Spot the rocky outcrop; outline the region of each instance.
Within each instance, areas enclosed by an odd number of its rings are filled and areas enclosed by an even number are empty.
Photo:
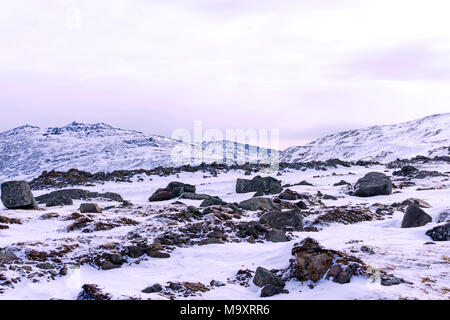
[[[1,200],[5,207],[9,209],[17,209],[38,210],[39,208],[33,195],[31,191],[30,187],[28,183],[24,181],[9,181],[1,184]]]
[[[282,190],[281,181],[271,177],[265,177],[257,176],[250,180],[238,178],[236,184],[236,193],[241,193],[256,192],[260,194],[279,194]]]
[[[392,192],[392,184],[391,179],[382,173],[376,172],[370,172],[362,178],[358,180],[355,186],[355,191],[353,194],[354,196],[363,197],[370,197],[380,195],[390,195]]]
[[[260,218],[259,223],[266,224],[275,229],[281,230],[286,228],[290,228],[296,231],[303,231],[303,219],[300,210],[290,210],[288,211],[281,211],[269,212],[265,214]]]
[[[401,225],[402,228],[406,228],[417,227],[423,226],[432,221],[432,217],[430,216],[423,210],[418,206],[416,205],[411,205],[407,207],[406,212],[403,218]]]

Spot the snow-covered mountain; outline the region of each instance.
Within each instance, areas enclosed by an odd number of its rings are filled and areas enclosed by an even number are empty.
[[[396,159],[410,158],[419,155],[432,157],[437,156],[446,156],[450,154],[450,113],[434,115],[420,119],[393,125],[375,126],[363,129],[351,130],[325,136],[304,146],[290,147],[280,153],[281,161],[290,162],[303,162],[317,160],[324,161],[333,158],[350,161],[365,160],[379,161],[385,163]]]
[[[136,131],[119,129],[103,123],[93,124],[86,124],[74,122],[64,127],[42,129],[38,127],[27,125],[0,133],[0,178],[30,178],[38,175],[45,170],[57,170],[64,171],[73,168],[93,172],[132,169],[150,169],[160,166],[176,166],[187,164],[222,162],[224,157],[222,149],[223,141],[206,142],[201,145],[188,144],[169,138],[156,135],[151,135]],[[257,148],[250,146],[247,153],[245,145],[239,144],[234,148],[234,142],[226,141],[226,163],[232,163],[236,158],[240,163],[249,157],[255,160]],[[263,162],[267,159],[267,149],[260,148],[259,155]]]

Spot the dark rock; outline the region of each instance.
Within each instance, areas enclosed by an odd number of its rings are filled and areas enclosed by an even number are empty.
[[[149,199],[149,202],[164,201],[173,199],[176,197],[170,189],[166,188],[160,188],[155,191]]]
[[[304,210],[309,208],[308,207],[304,201],[300,201],[294,204],[299,208]]]
[[[120,268],[121,266],[121,264],[116,264],[110,261],[105,261],[101,264],[100,268],[105,271]]]
[[[338,200],[338,198],[334,196],[330,195],[323,195],[322,199],[323,198],[325,200]]]
[[[393,174],[395,176],[412,176],[418,172],[420,171],[417,168],[410,165],[406,165],[402,167],[401,170],[397,171],[394,171]]]
[[[411,198],[407,199],[402,202],[401,201],[401,205],[405,205],[407,206],[411,205],[415,205],[422,208],[431,208],[432,206],[423,200],[415,198]]]
[[[403,280],[405,279],[395,277],[394,275],[390,274],[382,274],[381,277],[381,285],[384,286],[389,286],[398,285],[404,283],[408,284],[412,284],[413,283]]]
[[[303,219],[301,214],[299,210],[291,210],[285,211],[269,212],[265,214],[260,218],[259,223],[267,224],[273,228],[278,229],[282,229],[285,227],[292,227],[296,231],[303,231]]]
[[[11,253],[5,252],[0,251],[0,264],[9,264],[17,260],[18,260],[18,258],[15,254]]]
[[[198,194],[189,192],[185,192],[181,195],[181,199],[198,200],[205,200],[210,198],[212,196],[205,194]]]
[[[93,203],[82,203],[80,206],[80,212],[83,213],[101,213],[102,211],[97,204]]]
[[[446,241],[450,240],[450,222],[447,222],[446,224],[434,227],[434,228],[427,231],[426,235],[431,237],[434,241]]]
[[[278,242],[284,242],[288,241],[288,239],[285,232],[281,230],[272,229],[267,233],[266,238],[269,241],[277,243]]]
[[[404,228],[418,227],[423,226],[432,221],[432,218],[424,211],[416,205],[411,205],[407,207],[406,212],[403,218],[402,222],[401,227]]]
[[[130,246],[126,249],[128,249],[128,253],[127,253],[129,257],[133,258],[137,258],[145,254],[148,249],[148,248],[141,246]]]
[[[186,192],[191,193],[195,193],[196,191],[196,187],[193,185],[183,183],[175,181],[176,182],[170,182],[167,187],[166,189],[170,190],[173,193],[175,197],[179,197],[184,193]]]
[[[95,198],[102,198],[120,202],[124,201],[119,194],[110,192],[103,193],[93,192],[87,190],[79,189],[65,189],[63,190],[59,190],[55,191],[36,197],[36,201],[40,203],[46,203],[48,207],[48,203],[52,203],[54,201],[60,201],[59,199],[67,198],[73,200],[85,200]]]
[[[24,181],[11,181],[1,184],[1,200],[5,207],[9,209],[19,209],[34,210],[38,210],[39,208],[33,195],[31,191],[30,187],[28,183]]]
[[[49,270],[54,268],[54,267],[51,263],[45,262],[43,263],[37,264],[36,267],[40,268],[38,269]]]
[[[108,293],[103,293],[99,287],[97,285],[93,284],[86,284],[82,286],[82,290],[79,294],[77,298],[77,300],[111,300],[111,295]]]
[[[229,204],[225,202],[218,197],[211,197],[209,198],[204,200],[200,205],[200,207],[207,207],[215,205],[225,205]]]
[[[238,178],[236,185],[236,193],[260,192],[264,194],[279,194],[282,190],[281,181],[271,177],[265,177],[257,176],[250,180]]]
[[[370,172],[362,178],[358,180],[355,186],[356,191],[354,193],[355,196],[362,197],[368,197],[380,195],[390,195],[392,192],[392,184],[391,179],[382,173],[374,172]]]
[[[278,197],[279,199],[286,200],[298,200],[298,196],[295,194],[284,191],[285,192],[280,193]]]
[[[269,284],[282,288],[284,288],[285,284],[283,280],[266,269],[262,267],[258,267],[254,276],[253,281],[254,284],[260,287],[263,287]]]
[[[261,291],[261,297],[270,297],[279,294],[283,292],[283,290],[282,288],[271,284],[268,284],[264,286]]]
[[[153,249],[150,249],[146,251],[146,253],[149,257],[156,258],[170,258],[170,254]]]
[[[163,290],[162,286],[160,284],[156,283],[156,284],[151,285],[153,286],[148,287],[141,291],[144,293],[152,293],[159,292]]]
[[[46,203],[46,207],[62,206],[69,205],[73,205],[73,200],[67,197],[61,196],[60,197],[56,197],[50,200]]]
[[[340,186],[349,185],[351,184],[345,181],[346,180],[342,180],[337,183],[333,184],[333,186]]]
[[[239,207],[245,210],[255,211],[260,210],[280,210],[273,202],[270,198],[261,198],[257,197],[259,198],[253,198],[246,200],[243,201],[239,203]]]

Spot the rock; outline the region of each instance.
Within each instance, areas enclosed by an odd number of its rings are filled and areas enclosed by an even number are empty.
[[[120,202],[124,201],[123,200],[120,194],[109,192],[104,193],[92,192],[87,190],[79,189],[65,189],[63,190],[59,190],[55,191],[36,197],[36,201],[40,203],[45,203],[49,206],[48,204],[54,202],[59,202],[63,199],[67,198],[73,200],[85,200],[95,198],[102,198]]]
[[[62,206],[69,205],[73,205],[73,200],[67,197],[61,196],[62,197],[57,197],[50,200],[46,203],[46,207]]]
[[[260,192],[264,194],[279,194],[282,190],[281,181],[271,177],[265,177],[257,176],[250,180],[237,178],[236,187],[236,193]]]
[[[260,287],[263,287],[269,284],[282,288],[284,288],[285,284],[283,280],[270,272],[270,271],[262,267],[258,267],[254,276],[253,281],[254,284]]]
[[[334,196],[325,194],[324,196],[323,194],[323,199],[326,200],[338,200],[338,198]]]
[[[280,210],[273,202],[270,198],[261,198],[257,197],[259,198],[253,198],[246,200],[243,201],[239,203],[239,207],[245,210],[255,211],[260,210],[273,210],[278,211]]]
[[[297,206],[297,207],[303,210],[308,209],[308,207],[305,202],[301,200],[302,201],[300,201],[294,204]]]
[[[148,249],[147,247],[139,246],[129,246],[127,249],[128,253],[127,253],[130,258],[137,258],[145,254]]]
[[[264,286],[261,291],[261,297],[270,297],[279,294],[283,292],[283,290],[281,287],[275,286],[271,284],[268,284]]]
[[[82,203],[80,206],[80,212],[83,213],[102,213],[102,211],[96,203]]]
[[[303,231],[303,218],[299,210],[290,210],[288,211],[281,211],[269,212],[265,214],[260,218],[259,223],[267,224],[273,228],[282,230],[285,227],[290,227],[297,231]]]
[[[416,168],[410,165],[406,165],[402,167],[401,170],[397,171],[394,171],[393,174],[395,176],[412,176],[418,172],[420,171]]]
[[[0,251],[0,264],[9,264],[17,260],[18,260],[18,258],[15,254],[11,253],[5,252]]]
[[[346,180],[342,180],[336,183],[332,185],[334,186],[340,186],[349,185],[351,184],[345,181]]]
[[[300,244],[296,244],[292,250],[292,254],[295,255],[295,259],[291,263],[290,269],[292,275],[301,281],[307,281],[318,282],[326,275],[326,279],[333,278],[333,281],[341,284],[350,282],[352,276],[356,274],[361,274],[365,267],[361,261],[354,257],[348,256],[341,252],[322,248],[317,241],[311,238],[305,238]]]
[[[281,230],[272,229],[267,233],[266,238],[269,241],[277,243],[278,242],[284,242],[288,241],[288,239],[285,232]]]
[[[9,181],[1,184],[1,200],[5,207],[9,209],[19,209],[34,210],[38,210],[39,208],[33,195],[30,188],[29,184],[25,181]]]
[[[121,265],[123,262],[122,256],[119,254],[112,254],[110,257],[111,262],[115,264]]]
[[[157,284],[153,284],[153,285],[142,290],[143,293],[152,293],[159,292],[163,290],[162,286],[160,284],[156,283]]]
[[[424,211],[416,205],[411,205],[407,207],[406,212],[404,216],[402,221],[401,228],[405,228],[418,227],[423,226],[432,221],[432,218]]]
[[[407,199],[400,203],[403,205],[417,205],[418,207],[425,208],[431,208],[432,206],[423,200],[415,198],[411,198]]]
[[[121,264],[116,264],[110,261],[105,261],[101,264],[100,268],[105,271],[113,269],[116,269],[121,267]]]
[[[185,192],[181,195],[181,199],[198,200],[205,200],[210,198],[212,196],[205,194],[198,194],[189,192]]]
[[[368,197],[380,195],[390,195],[392,192],[392,184],[391,179],[382,173],[374,172],[370,172],[362,178],[358,180],[355,186],[356,190],[353,195],[360,197]]]
[[[169,188],[160,188],[155,191],[149,199],[149,202],[164,201],[173,199],[176,197]]]
[[[434,228],[427,231],[426,235],[431,237],[434,241],[446,241],[450,240],[450,222],[447,222],[446,224],[434,227]]]
[[[207,207],[215,205],[225,205],[229,204],[225,202],[218,197],[211,197],[209,198],[204,200],[200,205],[200,207]]]
[[[193,185],[183,183],[175,181],[176,182],[170,182],[166,188],[167,189],[171,191],[173,193],[175,197],[180,197],[183,193],[187,192],[191,193],[195,193],[196,191],[196,187]]]
[[[36,265],[37,268],[45,270],[49,270],[54,268],[53,264],[46,262],[45,263],[41,263]]]
[[[158,250],[152,249],[150,249],[146,251],[146,253],[149,257],[156,258],[170,258],[170,254],[166,253],[167,252],[162,252]]]
[[[78,294],[77,300],[111,300],[111,295],[108,293],[103,293],[99,287],[97,285],[93,284],[84,284],[82,287],[82,291]]]
[[[438,223],[450,221],[450,210],[446,210],[446,211],[441,212],[438,217],[437,222]]]
[[[298,196],[296,194],[290,193],[286,191],[285,191],[281,193],[280,193],[278,197],[279,199],[286,200],[298,200]]]
[[[384,286],[389,286],[398,285],[404,283],[409,284],[413,284],[413,283],[403,280],[405,279],[395,277],[394,275],[390,274],[382,274],[381,277],[381,285]]]

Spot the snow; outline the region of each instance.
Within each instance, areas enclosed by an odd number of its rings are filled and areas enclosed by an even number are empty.
[[[255,271],[258,266],[279,269],[288,267],[292,246],[305,237],[312,237],[326,248],[340,250],[358,257],[374,268],[380,268],[413,283],[387,287],[381,287],[362,277],[353,277],[349,284],[339,284],[323,279],[311,289],[304,283],[293,280],[286,284],[289,294],[280,294],[269,299],[449,299],[450,278],[449,273],[449,241],[425,244],[432,240],[424,233],[436,225],[436,219],[440,212],[450,207],[449,189],[421,191],[415,190],[420,186],[443,185],[450,187],[449,179],[442,177],[419,180],[417,186],[405,188],[389,196],[380,196],[369,198],[359,198],[346,195],[344,186],[334,188],[333,184],[343,179],[353,184],[368,171],[385,171],[385,166],[374,166],[369,168],[359,167],[331,169],[327,171],[308,170],[304,171],[288,170],[279,178],[283,184],[291,184],[306,180],[314,186],[293,186],[292,190],[314,194],[319,190],[323,193],[338,196],[338,201],[322,200],[326,205],[339,206],[360,204],[368,207],[375,203],[389,204],[411,198],[419,198],[431,204],[433,208],[425,209],[433,218],[433,222],[422,227],[405,229],[400,228],[403,213],[397,211],[386,219],[349,225],[334,224],[324,227],[320,232],[294,232],[294,240],[283,243],[232,243],[176,248],[168,259],[148,258],[138,264],[132,263],[126,264],[119,269],[102,271],[88,265],[70,268],[67,276],[59,276],[54,280],[34,282],[24,279],[0,295],[0,299],[75,299],[84,283],[96,283],[116,299],[131,297],[166,299],[157,293],[147,294],[141,293],[142,289],[155,283],[165,284],[169,281],[188,281],[208,284],[213,279],[227,284],[192,298],[199,299],[259,299],[260,289],[251,282],[249,288],[227,282],[240,269],[249,269]],[[81,201],[75,201],[73,206],[48,208],[43,211],[12,211],[0,206],[0,215],[21,218],[24,223],[0,231],[0,247],[17,248],[23,242],[30,246],[36,244],[50,249],[59,245],[68,237],[81,244],[80,250],[116,240],[136,227],[128,226],[86,234],[76,231],[68,233],[63,230],[70,222],[60,219],[43,220],[38,217],[47,212],[57,212],[62,218],[77,210]],[[250,198],[253,194],[236,194],[234,189],[237,178],[252,178],[244,175],[242,171],[233,171],[226,173],[219,173],[218,177],[203,178],[203,172],[192,173],[182,172],[179,176],[157,177],[145,177],[141,183],[136,175],[134,183],[117,183],[109,182],[84,189],[101,192],[117,192],[137,206],[143,206],[141,211],[162,209],[174,200],[149,204],[148,198],[157,188],[164,187],[171,181],[177,180],[197,185],[197,193],[205,193],[218,196],[229,202],[237,202]],[[125,216],[150,226],[158,225],[152,216],[139,215],[135,209],[105,210],[98,219]],[[425,170],[450,171],[450,165],[432,164],[420,166]],[[360,251],[361,244],[369,246],[376,252],[372,255]],[[198,206],[200,201],[180,199],[184,203]],[[104,207],[115,203],[99,201],[100,206]],[[36,196],[50,191],[34,191]],[[249,218],[256,219],[256,213],[250,213]],[[436,282],[426,282],[427,277]]]

